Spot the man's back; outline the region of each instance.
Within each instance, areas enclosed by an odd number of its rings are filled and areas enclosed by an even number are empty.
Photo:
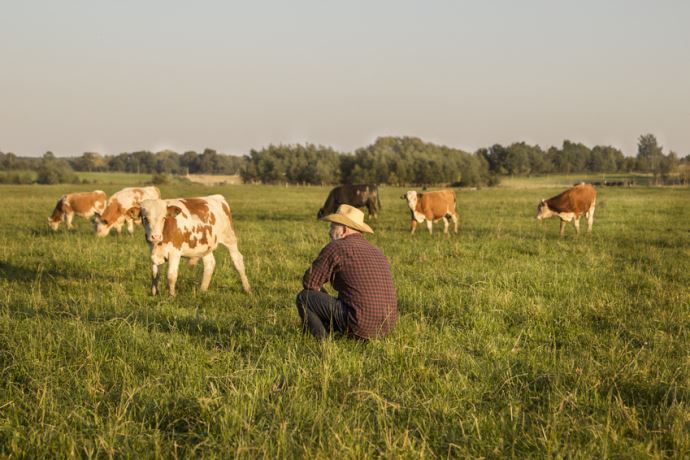
[[[384,336],[393,329],[397,318],[397,300],[389,263],[383,253],[359,234],[353,234],[328,244],[314,262],[311,269],[306,271],[303,282],[305,289],[319,290],[324,283],[330,281],[339,294],[337,298],[348,306],[348,324],[351,334],[361,338],[370,338]]]

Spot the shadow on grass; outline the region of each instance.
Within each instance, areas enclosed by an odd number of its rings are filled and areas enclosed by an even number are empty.
[[[143,310],[123,313],[110,310],[78,311],[61,308],[54,308],[49,305],[30,306],[23,302],[11,302],[6,307],[11,316],[19,319],[44,318],[60,322],[66,318],[78,318],[80,322],[89,323],[95,327],[112,323],[121,323],[139,327],[151,333],[178,334],[197,339],[208,349],[219,350],[233,349],[240,354],[258,352],[265,346],[266,341],[257,337],[279,337],[285,334],[286,325],[280,322],[272,322],[259,313],[248,317],[240,314],[232,315],[225,315],[221,318],[201,316],[181,316],[167,315],[159,312]],[[296,334],[298,330],[298,321],[295,316],[294,329]]]
[[[38,226],[33,227],[27,231],[31,236],[38,237],[56,237],[61,236],[64,234],[84,236],[92,235],[95,237],[94,227],[91,222],[86,222],[82,220],[81,222],[73,221],[73,228],[68,230],[63,221],[60,225],[59,229],[55,231],[51,229],[48,225],[43,222]]]
[[[285,323],[268,321],[262,311],[255,311],[250,315],[244,315],[235,311],[231,314],[225,314],[221,317],[216,316],[196,315],[179,316],[148,310],[133,311],[128,314],[120,314],[111,311],[101,312],[90,312],[80,317],[84,320],[94,323],[105,323],[115,320],[121,320],[130,323],[134,323],[150,332],[169,334],[179,334],[199,339],[207,349],[222,350],[230,348],[241,354],[259,350],[265,346],[265,340],[255,340],[259,337],[278,337],[285,334]],[[299,326],[295,318],[295,332]]]
[[[76,267],[70,266],[62,271],[54,267],[48,268],[41,266],[34,268],[29,268],[11,264],[5,261],[0,261],[0,277],[10,281],[21,282],[30,282],[39,280],[43,280],[47,278],[57,278],[73,280],[87,280],[100,279],[107,280],[108,278],[104,275],[88,271],[77,270]]]
[[[41,267],[35,269],[23,267],[18,265],[14,265],[4,261],[0,261],[0,277],[11,281],[22,282],[28,282],[46,278],[46,277],[61,278],[75,278],[75,273],[70,273],[58,271],[54,268],[44,269]],[[88,275],[84,274],[83,278],[86,279]]]
[[[629,379],[623,381],[613,382],[609,385],[602,385],[599,391],[602,398],[607,398],[609,394],[617,395],[626,405],[641,408],[658,408],[662,407],[667,408],[682,401],[686,401],[690,394],[684,386],[678,382],[646,381],[632,381]]]

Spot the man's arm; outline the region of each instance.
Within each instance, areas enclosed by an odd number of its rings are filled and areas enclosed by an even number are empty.
[[[317,259],[313,261],[312,266],[304,273],[303,280],[303,288],[308,290],[319,291],[323,290],[323,286],[326,282],[330,281],[335,271],[338,264],[338,258],[334,246],[331,242],[322,250]]]

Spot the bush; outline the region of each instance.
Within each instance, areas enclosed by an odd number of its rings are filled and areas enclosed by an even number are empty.
[[[160,174],[154,174],[152,177],[151,181],[153,185],[167,185],[171,183],[172,182],[172,178],[170,175],[162,173],[158,173]]]
[[[0,172],[0,184],[31,184],[35,182],[34,173],[30,171],[9,171],[5,172]]]
[[[63,183],[79,183],[79,178],[72,170],[62,167],[49,167],[43,166],[38,169],[36,183],[48,185]]]

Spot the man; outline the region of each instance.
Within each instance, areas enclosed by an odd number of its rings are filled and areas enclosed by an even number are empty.
[[[324,339],[330,333],[334,331],[365,339],[383,337],[393,329],[397,316],[397,300],[389,263],[383,253],[364,238],[361,233],[373,233],[372,229],[364,223],[364,213],[356,208],[344,204],[339,206],[335,214],[328,215],[320,219],[331,223],[329,233],[332,242],[325,246],[310,268],[305,273],[303,279],[304,290],[298,294],[296,301],[298,311],[302,321],[304,332],[308,331],[319,339]],[[323,285],[329,281],[339,295],[334,299],[323,290]]]

